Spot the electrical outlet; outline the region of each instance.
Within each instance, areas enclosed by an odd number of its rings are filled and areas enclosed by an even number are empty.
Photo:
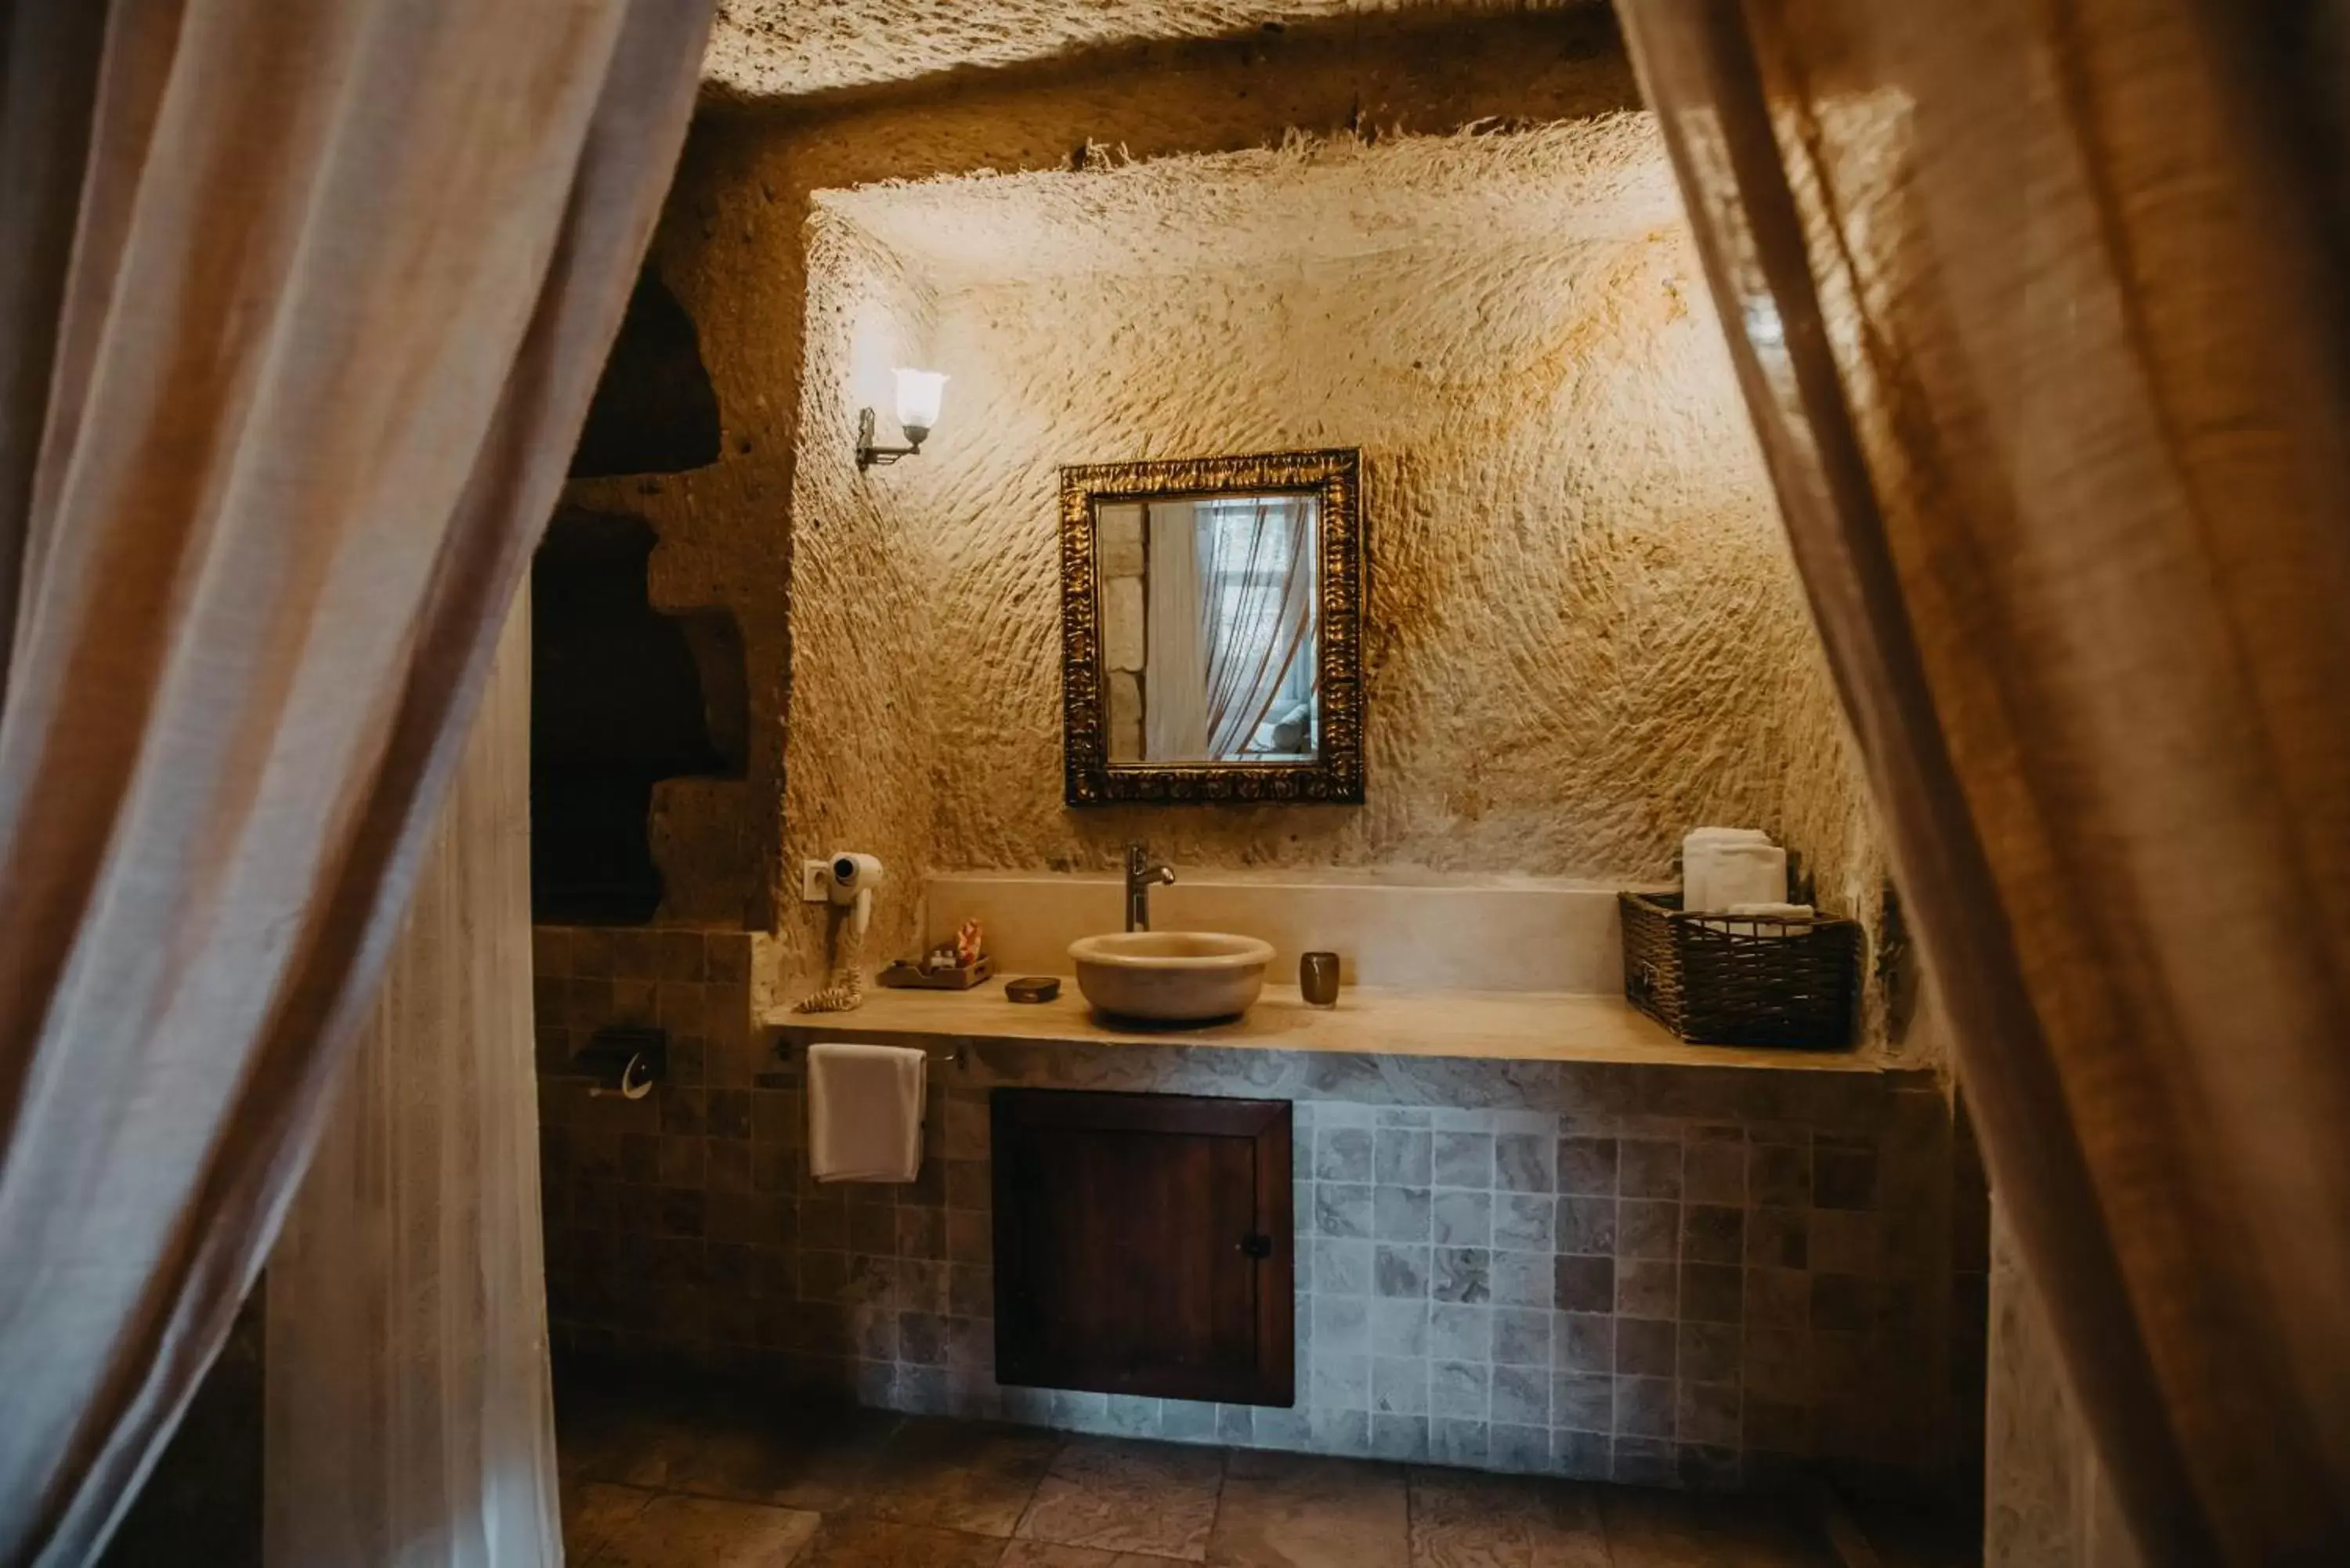
[[[804,902],[822,903],[829,901],[831,887],[830,861],[827,859],[808,859],[803,861],[801,898]]]

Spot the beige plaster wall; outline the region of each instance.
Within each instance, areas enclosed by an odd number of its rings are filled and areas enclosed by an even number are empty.
[[[1628,115],[1508,136],[1295,142],[1287,150],[821,195],[809,286],[810,372],[795,516],[794,692],[785,758],[787,857],[846,834],[905,846],[907,868],[1103,868],[1131,836],[1191,867],[1408,867],[1652,880],[1667,874],[1680,832],[1703,820],[1762,823],[1814,857],[1827,902],[1871,912],[1881,864],[1765,482],[1649,123]],[[1373,594],[1367,611],[1369,804],[1360,808],[1068,810],[1061,803],[1055,496],[1059,463],[1333,444],[1364,449]],[[858,397],[818,360],[817,337],[854,327],[889,258],[934,285],[921,360],[951,374],[946,414],[921,458],[859,479],[846,462],[845,421]],[[884,783],[869,740],[843,727],[827,693],[868,667],[876,636],[921,678],[890,690],[910,779]],[[895,575],[869,574],[862,618],[828,616],[819,585],[869,550],[889,553]],[[840,244],[836,223],[892,242]],[[786,940],[786,962],[812,974],[811,952]],[[902,891],[884,940],[912,913]]]

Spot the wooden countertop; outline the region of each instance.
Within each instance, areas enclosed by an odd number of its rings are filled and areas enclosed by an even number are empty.
[[[864,1004],[854,1012],[821,1014],[770,1013],[763,1022],[789,1039],[957,1038],[1024,1043],[1322,1052],[1470,1060],[1570,1062],[1744,1068],[1807,1074],[1882,1074],[1888,1064],[1876,1054],[1684,1044],[1619,997],[1607,995],[1347,989],[1334,1009],[1308,1007],[1295,986],[1267,985],[1259,1002],[1240,1020],[1218,1024],[1151,1026],[1107,1022],[1090,1009],[1072,979],[1064,976],[1061,995],[1049,1004],[1015,1004],[1006,1000],[1001,979],[962,992],[868,988]]]

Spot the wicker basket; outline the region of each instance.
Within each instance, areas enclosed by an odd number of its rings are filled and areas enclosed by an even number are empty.
[[[1834,1049],[1851,1044],[1860,952],[1860,929],[1851,919],[1823,916],[1786,919],[1682,913],[1678,894],[1639,894],[1619,893],[1627,999],[1687,1043]]]

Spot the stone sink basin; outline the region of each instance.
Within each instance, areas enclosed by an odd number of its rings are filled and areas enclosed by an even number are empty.
[[[1240,1016],[1258,997],[1275,949],[1256,938],[1218,932],[1139,931],[1083,937],[1068,949],[1082,994],[1100,1012],[1122,1017],[1170,1023],[1201,1023]]]

